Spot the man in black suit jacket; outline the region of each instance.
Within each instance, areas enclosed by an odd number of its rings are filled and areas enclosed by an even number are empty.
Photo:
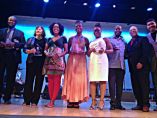
[[[137,27],[133,26],[131,27],[130,28],[130,34],[132,38],[130,42],[128,44],[126,48],[126,56],[128,59],[129,68],[131,77],[132,86],[135,97],[137,100],[137,106],[131,109],[134,110],[143,110],[144,112],[148,112],[149,110],[149,77],[150,65],[148,57],[149,45],[148,39],[145,37],[138,36],[138,31]]]
[[[4,103],[9,104],[11,103],[10,98],[11,100],[11,94],[12,94],[15,81],[15,78],[18,67],[18,64],[21,63],[21,50],[24,46],[25,42],[24,33],[21,31],[15,28],[16,23],[17,21],[15,16],[10,16],[8,19],[8,28],[1,29],[0,32],[0,99],[2,95],[2,93],[4,73],[7,73],[5,74],[6,80],[6,87],[4,95]]]

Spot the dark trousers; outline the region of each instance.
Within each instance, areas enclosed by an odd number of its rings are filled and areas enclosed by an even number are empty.
[[[44,62],[44,58],[42,57],[35,57],[34,56],[33,61],[32,63],[26,63],[26,78],[24,88],[24,101],[27,105],[31,104],[29,103],[38,104],[38,102],[39,100],[42,87],[44,78],[44,75],[42,75],[42,70]]]
[[[137,105],[142,107],[145,106],[149,106],[147,107],[151,106],[149,104],[149,71],[140,70],[136,70],[136,71],[130,73],[131,75],[132,88],[133,88],[134,95],[137,101]]]
[[[125,72],[125,71],[119,68],[110,68],[109,71],[109,89],[111,100],[110,104],[116,106],[114,105],[121,106],[121,100],[123,87],[123,83]]]
[[[153,72],[151,72],[153,84],[154,86],[155,99],[156,105],[157,103],[157,64],[156,64],[155,68]],[[156,57],[156,62],[157,62],[157,58]]]
[[[5,87],[4,97],[4,101],[7,101],[11,99],[11,94],[12,94],[15,82],[16,74],[18,67],[18,63],[16,62],[16,58],[14,54],[10,52],[11,53],[6,53],[2,56],[4,57],[1,57],[0,62],[0,99],[2,95],[3,84],[4,86],[3,80],[4,82],[4,77],[5,75],[6,89]],[[4,76],[5,71],[6,73]]]

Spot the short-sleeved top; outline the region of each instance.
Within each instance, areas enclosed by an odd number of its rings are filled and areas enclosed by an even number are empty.
[[[118,48],[120,48],[118,50],[114,50],[114,52],[109,54],[108,53],[109,64],[109,68],[118,68],[125,69],[124,56],[125,46],[126,44],[123,38],[122,36],[121,38],[121,36],[117,38],[118,37],[113,36],[115,37],[111,37],[110,40],[111,43],[113,47]]]
[[[62,49],[64,48],[64,44],[68,43],[67,42],[67,38],[63,36],[58,39],[59,40],[53,41],[52,38],[49,38],[48,41],[48,47],[52,47],[51,46],[53,47],[54,45]]]
[[[68,43],[67,42],[67,38],[63,36],[64,37],[61,37],[55,41],[52,40],[52,38],[49,38],[47,43],[49,48],[51,47],[55,47],[55,46],[62,49],[63,51],[64,47],[64,44]],[[48,69],[47,72],[47,74],[58,74],[56,75],[60,74],[59,75],[64,73],[64,71],[51,69]],[[64,58],[64,62],[65,64],[65,60]],[[60,57],[63,58],[65,57]]]

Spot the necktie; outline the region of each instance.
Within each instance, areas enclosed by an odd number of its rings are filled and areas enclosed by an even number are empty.
[[[130,43],[131,47],[132,46],[135,40],[136,39],[132,39]]]

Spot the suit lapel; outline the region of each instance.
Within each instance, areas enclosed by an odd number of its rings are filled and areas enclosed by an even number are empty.
[[[131,46],[131,40],[128,45],[129,46],[129,50],[135,50],[133,49],[137,46],[138,42],[138,39],[139,41],[138,37],[137,37]]]
[[[4,38],[4,41],[6,41],[8,28],[7,27],[4,31],[4,36],[3,34]]]
[[[132,47],[136,47],[137,46],[139,41],[139,37],[137,37],[133,43]]]
[[[14,38],[17,31],[15,28],[12,36],[12,40]]]

